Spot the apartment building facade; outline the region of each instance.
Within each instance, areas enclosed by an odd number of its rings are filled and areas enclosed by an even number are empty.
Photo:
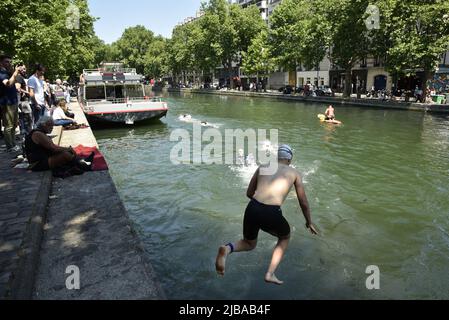
[[[274,9],[283,1],[281,0],[268,0],[268,17],[270,17],[273,13]]]
[[[195,15],[196,16],[190,17],[188,17],[183,20],[183,21],[178,23],[177,26],[180,26],[185,25],[194,21],[198,19],[205,14],[204,13],[204,12],[200,10],[198,10]]]
[[[266,21],[268,21],[269,16],[268,12],[269,7],[268,2],[272,0],[233,0],[235,1],[230,0],[230,3],[235,3],[245,8],[251,5],[256,5],[259,9],[262,18]]]
[[[430,81],[429,88],[437,93],[442,93],[444,92],[449,93],[449,51],[447,51],[443,56],[439,65],[432,80]]]
[[[421,86],[424,78],[423,74],[418,70],[414,76],[394,80],[392,76],[386,71],[382,60],[374,57],[370,57],[360,61],[354,66],[351,77],[352,88],[352,92],[356,93],[358,87],[361,92],[385,90],[398,89],[409,90],[417,85]],[[287,85],[302,85],[311,84],[319,86],[329,86],[336,92],[343,92],[345,88],[345,71],[332,63],[327,55],[320,64],[318,68],[307,69],[303,66],[298,66],[297,70],[288,72],[282,70],[272,73],[268,79],[268,88],[273,89],[278,89]],[[278,5],[282,3],[282,0],[228,0],[229,3],[239,4],[243,7],[247,7],[251,5],[255,5],[259,8],[262,18],[268,22],[270,17]],[[441,64],[437,70],[431,84],[438,90],[448,87],[449,91],[449,50],[442,58]],[[246,77],[240,74],[238,65],[235,63],[233,76]],[[187,23],[200,17],[203,14],[199,11],[195,17],[187,18],[183,23]],[[219,78],[225,78],[225,70],[218,68],[219,72]],[[252,81],[248,78],[245,82]]]

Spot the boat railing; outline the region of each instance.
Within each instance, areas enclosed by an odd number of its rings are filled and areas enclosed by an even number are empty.
[[[97,104],[106,103],[119,104],[123,104],[131,102],[131,103],[146,102],[150,101],[151,102],[162,102],[162,98],[160,98],[141,97],[143,98],[129,98],[109,99],[87,99],[88,104]]]
[[[106,68],[88,69],[84,69],[83,72],[84,75],[89,75],[101,73],[120,73],[133,74],[137,74],[137,70],[134,68],[127,68],[119,67],[115,67],[113,68]]]

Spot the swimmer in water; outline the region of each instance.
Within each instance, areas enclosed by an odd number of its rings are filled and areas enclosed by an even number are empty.
[[[278,242],[273,253],[271,263],[265,276],[265,282],[280,285],[284,283],[276,277],[275,272],[279,265],[284,255],[289,243],[291,232],[290,226],[286,219],[283,217],[281,207],[290,191],[293,186],[295,187],[298,199],[305,218],[307,223],[306,226],[312,234],[317,235],[318,233],[312,222],[309,204],[306,195],[301,176],[298,171],[290,166],[293,158],[293,151],[288,145],[282,145],[278,151],[278,167],[277,172],[273,175],[264,175],[260,174],[262,167],[257,170],[252,179],[247,191],[247,195],[251,200],[246,210],[244,220],[243,230],[244,238],[237,242],[220,246],[216,260],[216,270],[218,274],[224,276],[225,272],[226,259],[230,254],[238,252],[252,251],[256,248],[259,231],[262,230],[278,238]]]
[[[251,153],[247,156],[246,161],[246,165],[248,166],[252,166],[256,164],[256,162],[253,154]]]
[[[239,149],[237,161],[237,165],[244,166],[245,166],[245,162],[244,151],[243,149]]]
[[[184,120],[189,121],[192,119],[192,116],[188,114],[185,114],[181,116],[180,119]]]

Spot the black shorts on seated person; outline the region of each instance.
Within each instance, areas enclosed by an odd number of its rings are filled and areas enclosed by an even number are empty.
[[[245,213],[244,224],[244,234],[245,240],[253,241],[257,239],[260,230],[261,230],[281,239],[288,239],[291,231],[290,225],[284,217],[280,206],[272,206],[263,204],[254,199],[252,199],[247,208]]]
[[[50,170],[49,164],[48,157],[42,157],[38,159],[32,159],[35,160],[29,163],[31,164],[30,166],[31,170],[35,172],[48,171]]]

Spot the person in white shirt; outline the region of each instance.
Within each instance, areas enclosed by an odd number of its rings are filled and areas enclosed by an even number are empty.
[[[55,127],[56,126],[65,126],[76,125],[76,122],[71,118],[66,115],[65,112],[67,108],[65,99],[64,100],[59,101],[57,108],[53,111],[52,119],[53,118]]]
[[[40,64],[36,64],[35,73],[29,78],[28,83],[31,101],[31,106],[33,114],[33,121],[35,125],[43,115],[44,116],[47,109],[45,100],[44,85],[43,80],[40,80],[46,71],[45,67]]]

